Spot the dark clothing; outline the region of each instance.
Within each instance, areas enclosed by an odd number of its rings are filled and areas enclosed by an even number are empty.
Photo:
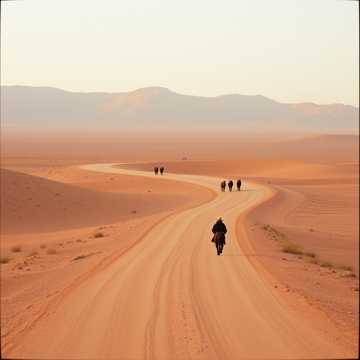
[[[224,191],[225,191],[226,185],[226,181],[222,181],[221,184],[221,190]]]
[[[237,180],[237,189],[240,190],[241,186],[241,180],[239,180],[241,179]]]
[[[227,233],[227,229],[224,223],[222,222],[216,222],[213,226],[212,231],[215,235],[216,232],[221,232],[225,234]]]

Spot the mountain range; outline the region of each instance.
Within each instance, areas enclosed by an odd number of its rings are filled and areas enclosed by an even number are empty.
[[[1,121],[2,127],[16,130],[37,129],[51,130],[62,129],[80,129],[85,128],[97,130],[135,129],[194,130],[238,130],[263,132],[274,131],[307,131],[323,133],[358,133],[359,108],[342,104],[319,105],[312,103],[287,104],[275,101],[261,95],[254,96],[231,94],[213,97],[204,97],[179,94],[166,88],[158,87],[148,87],[129,92],[112,93],[96,92],[85,93],[65,91],[57,88],[22,86],[1,86]]]

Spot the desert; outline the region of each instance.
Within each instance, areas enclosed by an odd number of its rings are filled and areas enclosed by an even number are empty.
[[[150,356],[165,358],[176,348],[178,358],[184,356],[184,349],[197,356],[209,358],[239,354],[244,357],[254,354],[252,340],[243,349],[236,346],[236,337],[225,347],[200,332],[195,316],[202,316],[201,326],[213,326],[208,321],[216,314],[218,324],[228,324],[227,311],[212,311],[217,301],[228,302],[228,307],[234,310],[236,296],[230,295],[227,280],[239,277],[245,286],[236,301],[245,301],[241,294],[267,288],[266,292],[260,296],[258,305],[274,297],[280,301],[271,305],[281,318],[293,313],[293,331],[303,338],[307,330],[306,321],[311,321],[315,347],[297,345],[289,338],[287,347],[277,343],[278,337],[265,330],[272,318],[266,310],[256,324],[245,316],[254,312],[243,304],[235,315],[240,321],[265,328],[258,340],[266,346],[257,349],[257,356],[302,354],[306,356],[336,354],[340,356],[355,356],[357,352],[358,264],[358,164],[356,156],[358,138],[353,136],[344,141],[341,136],[310,136],[298,139],[265,139],[241,138],[234,153],[243,154],[237,158],[227,158],[228,148],[217,152],[217,157],[204,160],[202,154],[211,151],[211,138],[202,140],[203,146],[183,144],[178,140],[164,160],[143,145],[144,161],[137,157],[117,162],[111,150],[107,158],[85,157],[83,151],[70,155],[65,152],[56,159],[49,144],[36,157],[7,156],[2,158],[1,221],[2,350],[6,357],[67,357],[75,352],[84,358],[103,355],[143,357],[148,345],[139,346],[139,339],[148,310],[161,312],[152,320],[152,330],[159,334],[151,340]],[[228,274],[224,280],[211,272],[219,265],[208,260],[218,260],[210,242],[210,225],[220,215],[231,227],[222,260]],[[220,193],[220,180],[241,178],[244,184],[241,192]],[[96,321],[99,331],[106,331],[107,325],[114,327],[105,349],[98,335],[90,336]],[[225,295],[208,306],[208,315],[195,307],[204,305],[215,290]],[[129,316],[132,320],[120,343],[115,336]],[[307,154],[309,144],[328,151],[317,152],[314,163]],[[112,306],[129,298],[133,301],[122,304],[127,310],[116,315]],[[151,301],[153,286],[169,293]],[[169,319],[176,324],[172,341],[166,333]],[[171,147],[170,135],[157,139],[159,146]],[[190,159],[180,159],[179,144],[186,149]],[[164,175],[154,175],[153,168],[159,165],[165,166]],[[133,140],[128,146],[141,152],[140,140]],[[90,306],[80,318],[76,315],[86,301]],[[194,289],[187,289],[187,276],[194,277]],[[191,240],[197,232],[203,240],[192,250],[197,242]],[[77,342],[72,341],[80,329],[83,334]],[[185,219],[194,219],[182,231]],[[264,146],[270,149],[266,158],[262,153]],[[124,292],[116,293],[117,281]],[[285,339],[290,335],[287,330],[280,335]],[[246,327],[239,327],[238,331],[247,333]],[[148,272],[144,278],[141,273],[146,267]],[[221,197],[228,196],[229,206]],[[101,315],[106,317],[106,322],[96,317]],[[159,276],[160,283],[151,284]],[[51,335],[54,331],[59,335],[54,339]],[[181,320],[181,310],[187,320]],[[70,328],[74,330],[69,334],[64,330]],[[142,309],[143,314],[133,318]],[[285,148],[286,156],[280,157]],[[205,217],[208,210],[212,217]]]
[[[359,37],[358,1],[266,1],[232,0],[216,1],[53,1],[1,1],[0,166],[0,307],[1,359],[218,360],[350,359],[359,357]]]

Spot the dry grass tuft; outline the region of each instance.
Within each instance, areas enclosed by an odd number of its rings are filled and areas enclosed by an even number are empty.
[[[316,258],[311,257],[307,259],[308,262],[312,264],[316,264],[315,265],[319,264],[319,262],[317,258],[315,257]]]
[[[351,278],[356,278],[356,274],[352,272],[347,272],[341,275],[342,277]]]
[[[287,253],[298,255],[302,255],[303,253],[302,249],[296,244],[293,243],[287,240],[282,242],[281,247],[282,252]]]
[[[47,251],[47,255],[48,254],[52,255],[57,253],[57,250],[53,248],[49,248]]]
[[[315,253],[311,252],[304,252],[303,255],[311,258],[316,258],[317,256]]]
[[[279,231],[270,225],[268,224],[262,226],[262,229],[267,232],[268,236],[272,237],[275,240],[281,240],[286,238],[285,234]]]
[[[2,256],[0,259],[0,263],[2,264],[6,264],[10,262],[11,260],[11,258],[7,256]]]
[[[29,256],[34,256],[38,254],[39,253],[35,250],[31,251],[28,255]]]
[[[75,261],[83,259],[87,257],[86,255],[82,255],[78,256],[72,259],[72,261]]]
[[[103,232],[97,232],[94,234],[94,238],[101,238],[105,236]]]
[[[338,264],[337,269],[342,270],[349,271],[353,271],[353,268],[351,266],[345,265],[339,265]]]
[[[17,252],[21,252],[22,249],[20,245],[15,245],[11,247],[11,251],[16,253]]]
[[[330,268],[334,268],[334,264],[328,261],[323,261],[325,262],[321,262],[320,265],[322,267]]]

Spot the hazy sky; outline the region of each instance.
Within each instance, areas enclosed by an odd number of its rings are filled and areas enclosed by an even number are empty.
[[[148,86],[163,86],[180,93],[195,95],[213,96],[227,93],[260,94],[282,102],[303,102],[330,103],[339,102],[358,106],[359,86],[358,10],[356,2],[343,0],[180,0],[101,0],[97,1],[85,0],[18,0],[2,2],[1,41],[1,65],[2,85],[21,85],[50,86],[77,91],[97,91],[120,92]]]

